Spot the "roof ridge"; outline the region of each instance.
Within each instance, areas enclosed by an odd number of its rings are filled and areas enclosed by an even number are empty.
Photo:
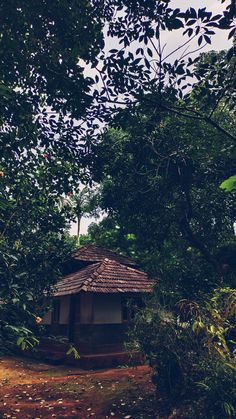
[[[85,250],[87,250],[88,247],[92,245],[90,244],[83,246],[77,249],[76,248],[75,255],[79,250],[82,254]]]
[[[103,254],[106,258],[106,254],[110,259],[121,259],[121,263],[123,262],[122,261],[127,264],[136,265],[136,261],[132,256],[126,255],[116,251],[96,244],[90,243],[90,244],[83,246],[79,248],[74,252],[74,256],[78,258],[81,256],[82,257],[86,257],[86,253],[89,252],[93,253],[94,251],[95,257],[102,258]],[[99,259],[102,260],[104,259]]]
[[[117,261],[114,259],[105,258],[103,259],[111,262],[112,262],[125,268],[128,270],[134,271],[139,273],[141,272],[146,274],[147,276],[147,273],[145,271],[135,268],[129,266]]]
[[[77,273],[81,274],[80,273],[89,269],[94,270],[96,269],[96,265],[100,265],[101,263],[102,262],[98,262],[94,263],[81,269],[74,273],[73,272],[69,274],[62,278],[63,279],[58,282],[60,282],[62,281],[66,283],[67,279],[74,276]],[[83,288],[85,284],[84,282],[79,288],[79,290],[80,292]],[[94,273],[93,271],[90,275],[92,276]],[[86,283],[90,278],[90,277],[85,281]]]
[[[115,260],[107,258],[104,258],[100,263],[99,261],[99,265],[91,274],[91,275],[84,283],[81,287],[81,289],[82,291],[85,286],[85,291],[86,291],[88,286],[91,286],[94,280],[98,279],[100,275],[104,272],[107,266],[107,263],[111,262],[114,264],[135,272],[139,274],[139,275],[144,273],[147,278],[147,280],[149,280],[148,276],[146,272],[131,268],[130,267],[119,262]]]
[[[106,264],[105,263],[106,258],[100,262],[96,263],[97,267],[91,274],[91,275],[84,283],[81,287],[81,289],[82,291],[85,286],[87,289],[87,286],[92,284],[93,280],[97,278],[105,269],[105,265],[98,273],[99,268],[103,267],[101,266]],[[94,265],[96,264],[91,264]]]
[[[132,271],[139,272],[139,273],[142,272],[146,274],[148,273],[146,272],[141,269],[134,268],[129,266],[126,266],[127,269]]]
[[[127,255],[124,255],[114,250],[110,249],[107,247],[95,244],[91,244],[93,243],[90,244],[86,246],[88,247],[92,247],[92,246],[105,251],[109,253],[113,254],[117,256],[122,256],[120,257],[128,258],[132,259],[133,258]]]

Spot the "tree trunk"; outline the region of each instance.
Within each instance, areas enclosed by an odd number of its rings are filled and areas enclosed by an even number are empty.
[[[78,215],[77,218],[78,222],[77,229],[77,240],[79,246],[80,244],[80,233],[81,221],[82,215]]]
[[[190,192],[190,188],[186,181],[180,178],[180,183],[186,199],[185,204],[185,208],[183,208],[183,217],[180,221],[180,228],[182,233],[188,241],[190,245],[198,249],[206,261],[212,265],[218,275],[220,276],[221,280],[223,280],[226,273],[225,265],[218,261],[217,257],[210,251],[200,238],[195,235],[191,228],[191,220],[193,216],[193,211]]]

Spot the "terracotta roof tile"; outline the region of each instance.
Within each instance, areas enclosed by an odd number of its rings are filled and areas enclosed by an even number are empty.
[[[90,244],[91,245],[84,246],[79,249],[74,253],[73,258],[80,261],[93,262],[98,262],[102,261],[106,258],[113,260],[114,260],[125,265],[136,266],[136,263],[132,258],[118,254],[112,251],[96,245]]]
[[[151,292],[153,284],[153,281],[150,280],[145,272],[133,268],[122,264],[114,260],[106,259],[101,262],[90,265],[72,274],[68,275],[58,282],[55,289],[54,296],[59,296],[71,294],[75,294],[81,291],[104,293],[118,293]]]

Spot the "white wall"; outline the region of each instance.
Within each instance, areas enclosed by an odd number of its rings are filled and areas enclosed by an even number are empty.
[[[69,319],[70,303],[70,297],[69,295],[67,296],[60,297],[60,311],[59,324],[67,324],[69,323]]]
[[[103,294],[81,293],[80,296],[80,308],[79,305],[79,301],[74,310],[80,310],[80,320],[76,323],[87,324],[113,324],[122,323],[122,312],[121,295],[117,294]],[[69,324],[70,300],[70,296],[64,296],[60,298],[60,313],[59,324]],[[52,320],[52,315],[51,310],[45,314],[43,320],[43,324],[47,325],[51,324]]]
[[[122,317],[121,296],[117,294],[100,294],[84,293],[80,293],[80,320],[81,324],[107,324],[122,323]]]
[[[121,296],[117,294],[105,294],[103,295],[99,294],[94,294],[94,314],[93,318],[95,324],[107,324],[122,323],[122,315],[121,300]]]
[[[81,293],[80,296],[80,323],[83,324],[89,324],[93,323],[93,294],[87,293]]]
[[[68,324],[69,322],[70,302],[70,296],[64,296],[59,298],[60,304],[60,309],[59,324]],[[48,325],[52,324],[52,310],[51,310],[46,313],[45,314],[42,321],[42,324]]]

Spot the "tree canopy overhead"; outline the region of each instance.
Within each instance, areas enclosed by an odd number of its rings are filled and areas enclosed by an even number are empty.
[[[219,279],[224,274],[223,261],[218,259],[218,245],[221,241],[221,230],[232,239],[233,232],[232,228],[234,201],[219,190],[219,185],[227,176],[234,175],[235,124],[234,120],[235,98],[235,46],[233,40],[235,32],[235,2],[220,2],[223,11],[215,15],[207,8],[175,8],[173,1],[154,1],[125,2],[103,2],[107,20],[107,33],[114,46],[111,50],[104,49],[97,62],[95,80],[100,88],[94,91],[94,104],[88,117],[108,120],[112,129],[99,137],[96,130],[88,133],[88,160],[93,168],[92,175],[96,181],[103,180],[103,204],[105,209],[109,210],[122,232],[138,234],[138,246],[158,248],[162,246],[164,238],[168,236],[187,240],[185,249],[193,247],[217,273]],[[232,43],[229,50],[218,53],[211,52],[199,55],[211,43],[217,31],[225,31]],[[169,51],[165,39],[167,33],[175,32],[184,35],[178,44]],[[227,204],[223,211],[222,199]],[[212,201],[207,202],[211,193]]]
[[[44,103],[52,107],[59,112],[69,112],[77,117],[81,116],[91,99],[89,95],[89,88],[91,81],[82,74],[82,66],[77,63],[79,59],[89,62],[93,61],[103,43],[101,20],[101,14],[98,7],[93,6],[87,1],[45,1],[36,1],[32,3],[25,1],[0,2],[0,52],[1,64],[0,69],[1,81],[10,86],[19,88],[34,99],[33,103],[36,107]]]
[[[231,1],[219,1],[219,5],[222,4],[222,11],[216,15],[206,7],[196,9],[192,7],[185,9],[182,5],[176,8],[174,1],[149,1],[145,0],[140,2],[126,1],[102,1],[107,22],[105,28],[108,37],[107,45],[97,59],[94,72],[94,77],[97,87],[94,91],[94,105],[87,116],[94,120],[95,116],[100,120],[107,116],[107,121],[118,107],[133,105],[145,98],[150,106],[165,110],[177,111],[172,104],[172,97],[185,98],[185,103],[181,111],[186,117],[201,119],[212,125],[218,125],[214,117],[213,108],[206,112],[196,106],[188,106],[188,96],[192,85],[198,83],[201,88],[201,73],[196,71],[196,63],[200,51],[211,44],[216,32],[220,30],[227,32],[229,40],[233,39],[235,31],[235,4]],[[218,70],[221,74],[218,78],[208,62],[204,64],[203,73],[209,72],[210,76],[208,80],[209,88],[217,103],[221,100],[224,89],[222,77],[227,72],[228,62],[224,60]],[[168,33],[176,31],[179,42],[169,50]],[[235,48],[232,44],[227,56],[229,62],[235,54]],[[167,88],[173,93],[169,98],[164,94]],[[225,129],[229,137],[235,141],[230,132]],[[151,102],[149,95],[156,93]],[[114,45],[110,50],[109,45]],[[92,122],[89,128],[93,128]]]

